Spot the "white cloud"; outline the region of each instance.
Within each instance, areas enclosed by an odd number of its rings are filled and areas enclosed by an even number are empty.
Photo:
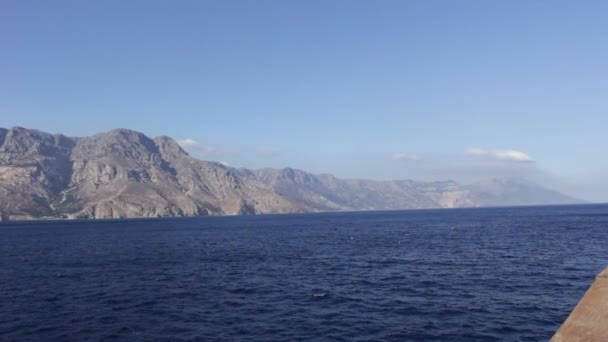
[[[477,157],[497,160],[513,162],[528,163],[535,161],[527,154],[523,152],[515,150],[486,150],[479,148],[470,148],[466,153],[467,155]]]
[[[261,156],[272,157],[277,156],[280,154],[280,150],[276,148],[270,147],[259,147],[256,149],[256,153]]]
[[[229,166],[227,167],[231,166],[229,162],[225,161],[220,161],[219,163],[225,166]]]
[[[419,156],[415,154],[411,153],[394,153],[392,157],[393,160],[402,161],[420,161],[422,158]]]
[[[197,152],[202,155],[211,155],[216,154],[218,153],[218,149],[212,146],[205,145],[193,139],[188,138],[186,139],[178,140],[178,144],[182,146],[184,148],[192,151]]]
[[[195,146],[199,144],[196,140],[187,138],[187,139],[178,140],[178,143],[183,147],[188,147]]]

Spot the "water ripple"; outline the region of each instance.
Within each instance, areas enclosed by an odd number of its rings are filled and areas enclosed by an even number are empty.
[[[0,230],[0,340],[10,341],[77,340],[157,341],[547,341],[605,264],[605,242],[608,238],[608,205],[534,208],[316,214],[308,215],[144,220],[101,222],[48,222],[3,224]]]

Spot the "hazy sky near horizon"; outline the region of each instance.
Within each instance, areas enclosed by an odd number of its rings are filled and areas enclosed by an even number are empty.
[[[138,130],[151,136],[166,135],[179,139],[184,147],[198,157],[251,168],[290,166],[316,172],[330,172],[342,177],[433,180],[452,179],[468,182],[495,176],[523,176],[589,200],[608,202],[608,33],[608,1],[433,1],[312,1],[60,1],[3,0],[0,4],[0,127],[22,126],[79,137],[120,127]]]

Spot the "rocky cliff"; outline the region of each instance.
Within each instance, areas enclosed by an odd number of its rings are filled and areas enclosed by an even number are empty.
[[[218,163],[203,161],[193,158],[169,137],[149,138],[141,133],[125,129],[119,129],[89,137],[74,138],[16,127],[11,129],[0,129],[0,214],[3,219],[66,218],[120,218],[310,212],[315,211],[466,207],[483,206],[572,203],[577,200],[532,184],[514,180],[497,180],[466,186],[451,181],[439,182],[343,180],[328,174],[316,175],[290,168],[253,170],[229,168]]]
[[[272,188],[255,180],[241,177],[232,169],[220,164],[198,160],[190,156],[173,140],[167,137],[151,139],[140,133],[123,128],[86,138],[70,138],[16,127],[10,130],[3,129],[0,133],[0,211],[12,219],[47,218],[113,218],[215,215],[302,212],[305,208],[275,193]]]

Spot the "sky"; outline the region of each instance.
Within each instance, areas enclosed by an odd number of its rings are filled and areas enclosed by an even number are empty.
[[[493,177],[523,177],[591,201],[608,202],[608,37],[608,1],[524,1],[452,0],[364,1],[340,0],[178,1],[130,0],[85,1],[1,0],[0,5],[0,127],[19,126],[72,136],[85,136],[121,127],[137,130],[151,136],[166,135],[177,139],[190,153],[202,159],[219,161],[237,167],[291,167],[349,178],[477,181]]]

